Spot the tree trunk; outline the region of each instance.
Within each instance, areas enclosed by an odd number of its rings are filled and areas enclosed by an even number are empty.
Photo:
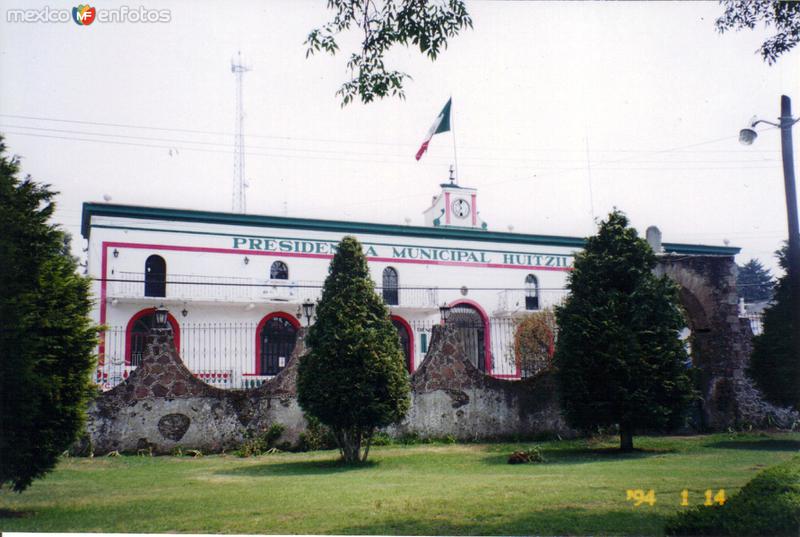
[[[360,451],[362,438],[361,431],[357,428],[343,429],[341,433],[342,441],[341,449],[343,460],[346,464],[355,464],[360,462]]]
[[[364,463],[367,459],[371,443],[372,438],[374,433],[374,429],[370,429],[366,434],[366,444],[362,460]]]
[[[620,424],[620,450],[624,452],[628,452],[633,451],[633,429],[628,425],[624,424]]]

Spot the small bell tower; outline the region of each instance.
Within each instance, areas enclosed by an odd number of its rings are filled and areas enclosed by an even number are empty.
[[[487,224],[480,218],[477,208],[477,190],[473,188],[463,187],[457,184],[455,180],[453,167],[451,165],[450,170],[449,182],[440,184],[441,192],[433,199],[432,204],[424,213],[426,226],[445,227],[478,229],[487,230]]]

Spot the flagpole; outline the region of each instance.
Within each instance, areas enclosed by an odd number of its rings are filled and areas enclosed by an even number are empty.
[[[453,143],[454,159],[456,178],[456,185],[460,177],[458,169],[457,153],[456,146],[456,138],[454,120],[454,115],[452,109],[452,94],[450,97],[451,106],[450,107],[450,124],[452,133]]]

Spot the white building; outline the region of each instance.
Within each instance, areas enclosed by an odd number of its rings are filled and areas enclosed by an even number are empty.
[[[85,202],[83,209],[82,234],[88,241],[88,272],[94,283],[96,321],[108,327],[99,349],[98,383],[108,388],[122,380],[141,358],[143,335],[152,323],[153,308],[162,304],[170,311],[170,321],[182,359],[197,376],[215,385],[235,388],[256,385],[281,370],[294,347],[298,328],[310,321],[302,315],[301,303],[318,299],[336,245],[344,235],[354,235],[362,242],[377,289],[388,305],[405,350],[407,368],[413,372],[426,355],[432,324],[440,322],[439,305],[451,305],[453,320],[469,328],[472,360],[481,369],[499,378],[521,378],[513,350],[514,317],[561,302],[574,253],[584,245],[581,238],[488,231],[478,212],[477,191],[452,184],[441,184],[441,192],[425,212],[425,227],[210,212]],[[679,253],[731,254],[734,248],[665,244],[665,251]]]

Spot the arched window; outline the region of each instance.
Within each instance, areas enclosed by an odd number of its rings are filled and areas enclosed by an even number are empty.
[[[144,295],[150,297],[166,297],[166,262],[161,256],[155,255],[150,255],[145,262],[145,288]]]
[[[280,312],[269,316],[262,321],[257,336],[258,363],[257,372],[261,375],[276,375],[285,367],[295,348],[299,323],[287,314]]]
[[[538,294],[539,292],[538,279],[532,274],[528,274],[525,279],[525,306],[526,310],[539,310],[539,298]]]
[[[271,265],[270,274],[270,279],[288,280],[289,273],[288,266],[284,262],[280,261],[276,261]]]
[[[383,270],[382,281],[382,295],[385,303],[389,305],[399,305],[398,286],[398,273],[393,267],[387,267]]]

